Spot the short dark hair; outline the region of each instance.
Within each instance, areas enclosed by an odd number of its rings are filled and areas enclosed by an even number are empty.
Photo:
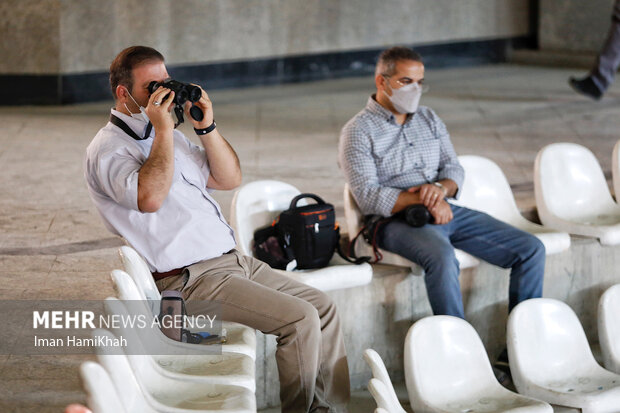
[[[422,58],[417,52],[407,47],[396,46],[385,50],[379,55],[376,68],[376,74],[392,75],[395,71],[396,62],[404,60],[410,60],[423,63]]]
[[[153,48],[145,46],[131,46],[121,51],[112,62],[110,66],[110,84],[113,97],[116,99],[116,89],[118,85],[122,85],[126,87],[131,91],[133,87],[133,81],[132,70],[136,67],[144,63],[151,61],[158,61],[163,62],[164,58],[162,54]]]

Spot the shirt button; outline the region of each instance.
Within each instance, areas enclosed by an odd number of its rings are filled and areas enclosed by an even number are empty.
[[[409,143],[409,146],[412,147],[414,145],[411,143]]]

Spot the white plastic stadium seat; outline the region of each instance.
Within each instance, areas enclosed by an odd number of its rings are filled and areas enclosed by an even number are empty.
[[[80,375],[82,379],[82,383],[87,395],[88,407],[95,413],[127,413],[122,403],[108,374],[102,366],[92,361],[86,361],[80,367]],[[147,410],[139,410],[143,412]]]
[[[371,378],[368,384],[368,389],[377,404],[377,408],[383,409],[391,413],[403,413],[405,412],[399,404],[395,405],[393,401],[390,396],[390,392],[389,391],[383,382],[375,378]]]
[[[145,412],[186,413],[199,411],[204,413],[211,412],[246,413],[256,412],[256,401],[253,393],[246,388],[222,384],[181,382],[164,377],[151,377],[137,376],[132,369],[126,356],[114,348],[103,346],[96,347],[98,361],[105,368],[113,382],[120,400],[127,412]],[[92,337],[103,336],[112,340],[116,337],[107,330],[95,329]]]
[[[164,369],[172,371],[182,371],[196,368],[200,369],[208,358],[216,355],[217,348],[206,345],[199,345],[175,341],[167,337],[157,328],[140,329],[141,333],[138,337],[144,345],[149,345],[161,350],[160,354],[152,354],[153,359]],[[115,269],[112,274],[112,280],[119,293],[119,298],[131,304],[131,313],[146,319],[150,319],[154,316],[144,301],[133,299],[136,295],[136,289],[130,278],[123,272]],[[244,357],[254,360],[252,356],[240,351],[233,345],[231,350],[224,344],[220,346],[222,355]],[[112,306],[112,310],[117,308]],[[109,299],[114,300],[111,296]]]
[[[362,221],[363,217],[361,212],[350,190],[349,184],[345,183],[343,195],[344,199],[344,211],[347,231],[351,240],[358,234],[363,225]],[[383,257],[380,263],[412,268],[411,271],[414,275],[423,275],[424,271],[420,266],[399,255],[379,248],[379,250]],[[455,253],[460,269],[464,269],[474,267],[479,265],[478,259],[456,248]],[[355,244],[355,250],[356,256],[369,256],[374,258],[374,254],[372,248],[364,239],[361,234]]]
[[[583,146],[571,143],[556,143],[544,147],[538,153],[535,164],[534,176],[536,204],[541,222],[546,226],[561,231],[598,238],[603,245],[615,245],[620,243],[620,206],[615,203],[609,191],[604,175],[598,162],[593,153]]]
[[[371,368],[373,376],[373,380],[378,380],[383,385],[381,386],[374,385],[375,392],[371,391],[378,406],[387,410],[391,413],[406,413],[402,407],[398,399],[392,383],[386,368],[379,354],[372,349],[366,349],[363,354],[364,359]],[[369,381],[369,389],[371,388],[371,384]],[[374,396],[376,392],[378,396]]]
[[[140,255],[132,248],[127,246],[124,246],[119,249],[120,257],[126,272],[133,280],[137,289],[137,293],[134,291],[126,291],[127,296],[118,298],[126,300],[145,300],[150,306],[150,311],[154,314],[159,314],[159,304],[161,296],[146,263]],[[226,330],[227,336],[227,342],[222,347],[222,352],[234,352],[249,355],[252,359],[256,359],[256,335],[255,330],[247,326],[241,324],[223,321],[222,328]]]
[[[444,412],[507,412],[507,411],[552,413],[553,409],[549,404],[523,396],[508,390],[499,384],[493,373],[489,359],[480,338],[472,326],[464,320],[450,316],[431,316],[417,321],[410,329],[406,337],[404,354],[406,383],[411,405],[415,412],[439,411]]]
[[[459,200],[452,202],[456,205],[484,212],[497,219],[538,237],[544,245],[547,255],[558,253],[567,250],[570,246],[570,235],[566,232],[558,232],[526,220],[519,211],[508,181],[499,166],[488,158],[471,155],[459,156],[459,161],[465,171],[465,179]]]
[[[201,356],[177,354],[167,358],[165,367],[156,361],[145,347],[140,334],[145,328],[135,328],[119,323],[119,327],[111,331],[118,337],[123,337],[127,342],[127,349],[125,353],[128,358],[133,369],[137,376],[153,378],[164,377],[181,382],[210,383],[228,384],[244,387],[254,392],[256,387],[255,380],[255,363],[250,357],[241,354],[227,353]],[[133,303],[121,301],[115,298],[109,297],[104,302],[106,313],[110,315],[115,315],[123,319],[128,319],[130,313],[125,306]],[[194,344],[195,347],[201,344]]]
[[[246,255],[253,256],[252,250],[253,234],[259,228],[269,225],[281,212],[289,207],[292,199],[301,193],[298,189],[286,183],[272,180],[254,181],[243,186],[235,193],[231,207],[231,224],[235,232],[239,250]],[[353,287],[368,284],[372,279],[372,267],[367,263],[356,265],[348,263],[336,253],[326,268],[292,271],[275,270],[281,273],[317,289],[324,291]]]
[[[509,317],[507,329],[507,345],[513,382],[520,393],[554,404],[582,409],[582,413],[620,412],[620,376],[602,368],[594,359],[581,324],[572,309],[564,303],[553,299],[539,298],[524,301],[514,308]]]
[[[620,284],[616,284],[606,290],[599,300],[598,315],[598,328],[599,340],[603,356],[604,364],[605,368],[620,375]]]

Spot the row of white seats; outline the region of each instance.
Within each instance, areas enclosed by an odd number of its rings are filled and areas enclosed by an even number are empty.
[[[222,330],[226,332],[227,342],[221,345],[221,354],[213,354],[213,347],[179,342],[169,339],[158,329],[135,329],[121,326],[111,331],[95,330],[92,336],[124,337],[128,344],[127,351],[102,346],[96,350],[99,363],[87,362],[82,365],[81,372],[90,407],[94,413],[131,412],[135,411],[154,412],[256,412],[255,373],[256,339],[254,330],[239,324],[222,322]],[[158,313],[161,298],[147,265],[137,252],[129,247],[121,247],[120,254],[126,271],[114,270],[111,275],[118,298],[108,297],[105,302],[106,314],[122,317],[145,316],[149,319]],[[161,354],[150,355],[146,348],[152,349],[154,345]]]
[[[600,344],[604,357],[604,369],[595,361],[581,324],[572,309],[563,302],[545,298],[527,300],[519,304],[509,315],[507,334],[508,352],[512,377],[519,394],[507,390],[496,381],[483,344],[473,327],[461,319],[448,316],[435,316],[421,319],[410,328],[405,341],[405,378],[411,406],[414,412],[516,411],[523,412],[552,412],[551,404],[581,409],[583,413],[611,413],[620,411],[620,324],[617,319],[620,312],[620,283],[608,289],[600,299],[598,324]],[[368,387],[379,407],[389,413],[404,413],[380,356],[374,350],[366,349],[364,356],[373,373]]]
[[[455,204],[485,212],[496,218],[537,236],[545,246],[547,254],[554,254],[570,248],[570,238],[568,233],[555,231],[526,220],[519,212],[508,181],[499,167],[489,159],[477,156],[462,156],[458,158],[465,170],[465,180],[460,198]],[[231,224],[235,231],[240,251],[247,255],[252,255],[252,241],[254,232],[259,228],[270,224],[279,213],[288,208],[291,199],[301,193],[298,189],[287,183],[271,180],[263,180],[246,184],[236,192],[231,205]],[[323,269],[300,271],[281,271],[287,275],[309,285],[324,291],[340,288],[348,288],[369,283],[372,278],[372,268],[368,265],[352,266],[335,255],[329,266]],[[344,186],[344,209],[347,233],[351,239],[358,234],[362,226],[362,214],[351,193],[348,184]],[[414,273],[419,275],[423,273],[420,267],[402,257],[381,249],[382,263],[410,267]],[[456,255],[462,269],[478,266],[480,260],[458,249]],[[356,256],[373,256],[372,247],[360,237],[355,246]]]
[[[558,231],[536,224],[525,219],[520,213],[508,181],[499,166],[489,159],[479,156],[465,155],[458,158],[465,171],[465,181],[458,201],[451,201],[456,205],[484,212],[497,219],[537,236],[545,246],[547,256],[567,250],[570,246],[570,235],[562,229]],[[362,214],[350,191],[347,183],[344,190],[344,206],[347,229],[350,237],[354,237],[360,230],[362,226]],[[381,263],[410,267],[415,275],[423,275],[422,268],[398,255],[384,250],[379,249],[383,257]],[[460,250],[456,250],[456,256],[461,269],[476,267],[479,263],[478,259]],[[372,247],[362,239],[356,243],[355,247],[357,256],[372,255]]]

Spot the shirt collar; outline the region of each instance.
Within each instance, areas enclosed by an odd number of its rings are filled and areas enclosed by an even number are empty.
[[[389,110],[384,107],[376,101],[376,94],[372,94],[368,99],[366,107],[366,110],[375,115],[383,118],[389,121],[395,121],[394,114]],[[406,125],[413,117],[415,114],[407,114],[405,122]]]
[[[134,118],[123,113],[119,111],[112,107],[111,114],[112,114],[120,119],[124,122],[140,137],[144,136],[146,127],[147,127],[147,123],[143,120]],[[152,136],[153,131],[150,135]]]

